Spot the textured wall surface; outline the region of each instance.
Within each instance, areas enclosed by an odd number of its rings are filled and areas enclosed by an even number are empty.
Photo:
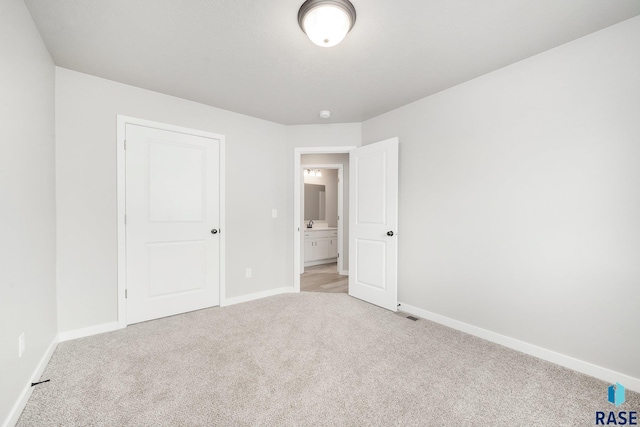
[[[407,304],[635,377],[640,379],[640,342],[637,338],[640,321],[640,220],[640,121],[638,115],[640,100],[640,16],[362,123],[364,144],[394,136],[400,137],[400,225],[411,232],[399,236],[399,299]]]
[[[3,0],[0,4],[0,118],[0,132],[2,136],[0,143],[0,264],[0,423],[4,422],[23,390],[28,387],[33,374],[56,335],[55,233],[54,112],[54,65],[22,0]],[[25,354],[18,359],[18,338],[23,332],[25,336]]]

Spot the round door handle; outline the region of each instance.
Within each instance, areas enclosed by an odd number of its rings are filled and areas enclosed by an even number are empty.
[[[218,230],[216,229],[212,229],[211,232],[211,234],[217,234],[218,232]]]
[[[393,231],[388,231],[386,234],[388,235],[386,236],[390,236],[390,237],[394,235]]]

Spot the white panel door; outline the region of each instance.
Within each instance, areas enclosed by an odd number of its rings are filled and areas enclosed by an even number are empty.
[[[398,211],[398,137],[355,149],[350,152],[350,186],[349,295],[393,311],[397,311],[397,241]]]
[[[126,124],[126,250],[127,320],[130,324],[219,305],[220,259],[219,223],[220,211],[220,140],[137,125]]]

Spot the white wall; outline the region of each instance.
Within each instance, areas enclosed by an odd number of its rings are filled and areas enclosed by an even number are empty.
[[[341,124],[303,125],[289,126],[286,128],[288,145],[291,154],[293,157],[293,149],[299,147],[325,147],[348,146],[360,146],[362,136],[361,127],[361,123],[343,123]]]
[[[23,391],[28,389],[33,375],[56,335],[55,256],[54,113],[54,65],[22,0],[3,0],[0,4],[0,89],[2,100],[0,104],[0,131],[2,138],[0,145],[0,192],[2,203],[0,214],[0,423],[4,423]],[[18,359],[18,336],[25,332],[26,353]]]
[[[399,301],[635,377],[640,379],[640,309],[640,70],[640,16],[380,116],[363,123],[363,142],[368,143],[394,136],[400,137],[400,225],[404,231],[399,237]]]
[[[221,231],[226,234],[226,298],[234,297],[292,285],[291,270],[287,270],[287,229],[292,220],[292,208],[288,201],[288,156],[285,126],[56,67],[57,194],[58,198],[58,281],[59,327],[62,332],[113,322],[117,319],[116,148],[116,115],[119,114],[218,133],[226,136],[226,230]],[[253,268],[253,278],[245,279],[244,273],[246,267]],[[278,209],[278,218],[272,219],[272,208]]]

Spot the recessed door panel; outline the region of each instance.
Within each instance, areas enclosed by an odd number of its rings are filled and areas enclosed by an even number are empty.
[[[386,289],[386,277],[385,273],[386,259],[386,243],[378,240],[356,239],[357,264],[356,273],[357,275],[356,280],[361,285],[384,290]]]
[[[206,241],[190,241],[188,242],[161,242],[148,244],[149,292],[146,298],[163,297],[206,288]]]
[[[357,175],[357,189],[356,193],[357,197],[357,214],[356,219],[359,224],[373,224],[384,225],[386,222],[386,187],[387,157],[385,152],[373,152],[357,158],[355,170]]]
[[[204,209],[205,165],[205,151],[203,147],[177,144],[154,140],[150,140],[149,145],[149,199],[150,213],[149,218],[151,222],[177,222],[202,221]]]

